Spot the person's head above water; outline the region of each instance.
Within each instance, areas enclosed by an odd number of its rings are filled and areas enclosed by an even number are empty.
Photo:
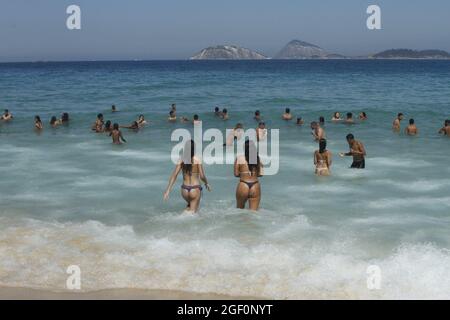
[[[113,128],[115,130],[119,130],[119,124],[118,123],[114,123]]]
[[[68,122],[69,120],[69,114],[66,112],[63,113],[61,118],[62,122]]]
[[[450,119],[446,119],[448,120],[445,120],[444,126],[449,126],[450,124]]]
[[[353,114],[350,112],[348,112],[347,115],[347,119],[352,119],[353,118]]]
[[[56,123],[57,121],[57,120],[56,116],[52,116],[50,121],[50,125],[51,123],[52,125]]]
[[[255,111],[255,116],[260,116],[260,111],[258,110]]]
[[[97,115],[97,119],[102,120],[103,119],[103,115],[104,114],[100,113]]]
[[[220,111],[219,107],[215,107],[214,112],[217,113]]]
[[[289,114],[290,112],[290,108],[286,108],[285,111],[286,114]]]
[[[227,114],[228,111],[225,107],[222,112],[223,114]]]
[[[403,113],[398,113],[398,114],[397,118],[401,120],[403,119]]]
[[[116,106],[114,105],[112,105],[111,109],[113,110],[111,111],[116,111]]]
[[[35,118],[36,123],[37,122],[41,122],[41,119],[39,115],[36,115]]]
[[[410,125],[413,125],[415,123],[414,119],[410,119],[409,122]]]
[[[258,126],[260,127],[258,128],[264,128],[265,126],[265,122],[259,122]]]
[[[105,128],[109,129],[111,126],[111,122],[109,119],[107,122],[106,120],[105,127]]]
[[[302,121],[302,117],[297,117],[297,124],[300,124]]]
[[[144,115],[140,114],[138,118],[140,120],[144,120],[145,119]]]
[[[322,115],[320,118],[319,116],[319,122],[323,124],[324,122],[325,124],[325,119]]]
[[[5,114],[8,114],[9,112],[8,108],[7,110],[6,108],[4,111]]]
[[[346,140],[350,143],[350,142],[354,141],[355,138],[353,134],[349,133],[351,134],[349,134],[346,136]]]
[[[173,117],[174,116],[174,112],[172,109],[169,113],[169,116]]]
[[[193,117],[194,121],[198,121],[199,119],[199,117],[196,113]]]
[[[311,122],[311,128],[314,129],[318,127],[319,126],[317,122],[316,121],[312,121],[314,122]]]
[[[326,151],[327,142],[325,138],[324,140],[323,138],[319,140],[319,152],[322,153]]]
[[[171,106],[172,110],[176,110],[176,104],[172,104]]]
[[[334,114],[334,118],[337,119],[341,118],[340,117],[340,113],[339,112],[335,112]]]

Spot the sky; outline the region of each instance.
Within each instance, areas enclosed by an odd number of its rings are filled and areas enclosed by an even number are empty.
[[[124,1],[114,0],[0,0],[0,62],[25,61],[121,60],[141,59],[146,60],[186,59],[208,46],[223,44],[233,44],[251,49],[272,57],[291,40],[298,39],[315,44],[330,52],[353,56],[366,55],[393,48],[430,49],[441,49],[450,51],[450,0],[340,0],[132,0]],[[366,26],[367,15],[366,10],[372,3],[381,7],[382,30],[368,30]],[[73,4],[81,7],[81,30],[68,30],[66,26],[66,8]]]

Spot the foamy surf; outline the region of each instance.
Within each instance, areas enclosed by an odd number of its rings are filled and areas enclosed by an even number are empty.
[[[450,252],[430,244],[404,244],[396,248],[384,257],[372,259],[355,248],[353,242],[335,238],[332,243],[308,246],[298,242],[284,243],[271,242],[253,243],[243,243],[235,239],[219,237],[215,239],[176,240],[166,237],[157,237],[137,235],[131,226],[109,226],[93,221],[82,223],[56,223],[27,220],[8,227],[2,227],[0,239],[0,287],[25,287],[65,292],[66,268],[70,265],[79,265],[82,271],[82,290],[87,292],[113,288],[176,290],[200,293],[213,293],[236,296],[250,296],[280,299],[326,298],[337,299],[347,298],[358,299],[425,299],[429,298],[450,299]],[[380,290],[368,290],[366,268],[375,264],[382,270],[382,284]],[[305,218],[298,218],[293,221],[302,229],[311,227]]]

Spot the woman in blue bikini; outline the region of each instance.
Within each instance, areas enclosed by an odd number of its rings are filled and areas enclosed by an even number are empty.
[[[169,180],[169,183],[164,194],[164,200],[169,200],[169,195],[177,178],[179,173],[183,172],[183,184],[181,187],[181,195],[187,203],[187,207],[185,211],[189,213],[196,213],[198,210],[202,193],[202,187],[200,181],[203,181],[205,186],[208,191],[212,191],[207,181],[201,161],[195,155],[195,145],[193,140],[188,140],[184,148],[182,159],[179,160]]]
[[[247,201],[249,202],[249,210],[258,211],[261,198],[261,189],[258,177],[261,177],[263,173],[261,162],[254,142],[247,140],[245,143],[245,155],[237,156],[234,166],[234,176],[240,178],[236,191],[237,208],[244,209]]]

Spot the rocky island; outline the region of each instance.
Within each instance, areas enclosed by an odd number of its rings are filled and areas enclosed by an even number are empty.
[[[408,49],[393,49],[387,50],[370,56],[371,58],[380,59],[450,59],[450,55],[448,52],[441,50],[424,50],[420,51]]]
[[[190,58],[192,60],[258,60],[267,59],[267,57],[255,51],[248,49],[232,45],[218,45],[220,46],[209,47],[202,50],[198,53]]]

